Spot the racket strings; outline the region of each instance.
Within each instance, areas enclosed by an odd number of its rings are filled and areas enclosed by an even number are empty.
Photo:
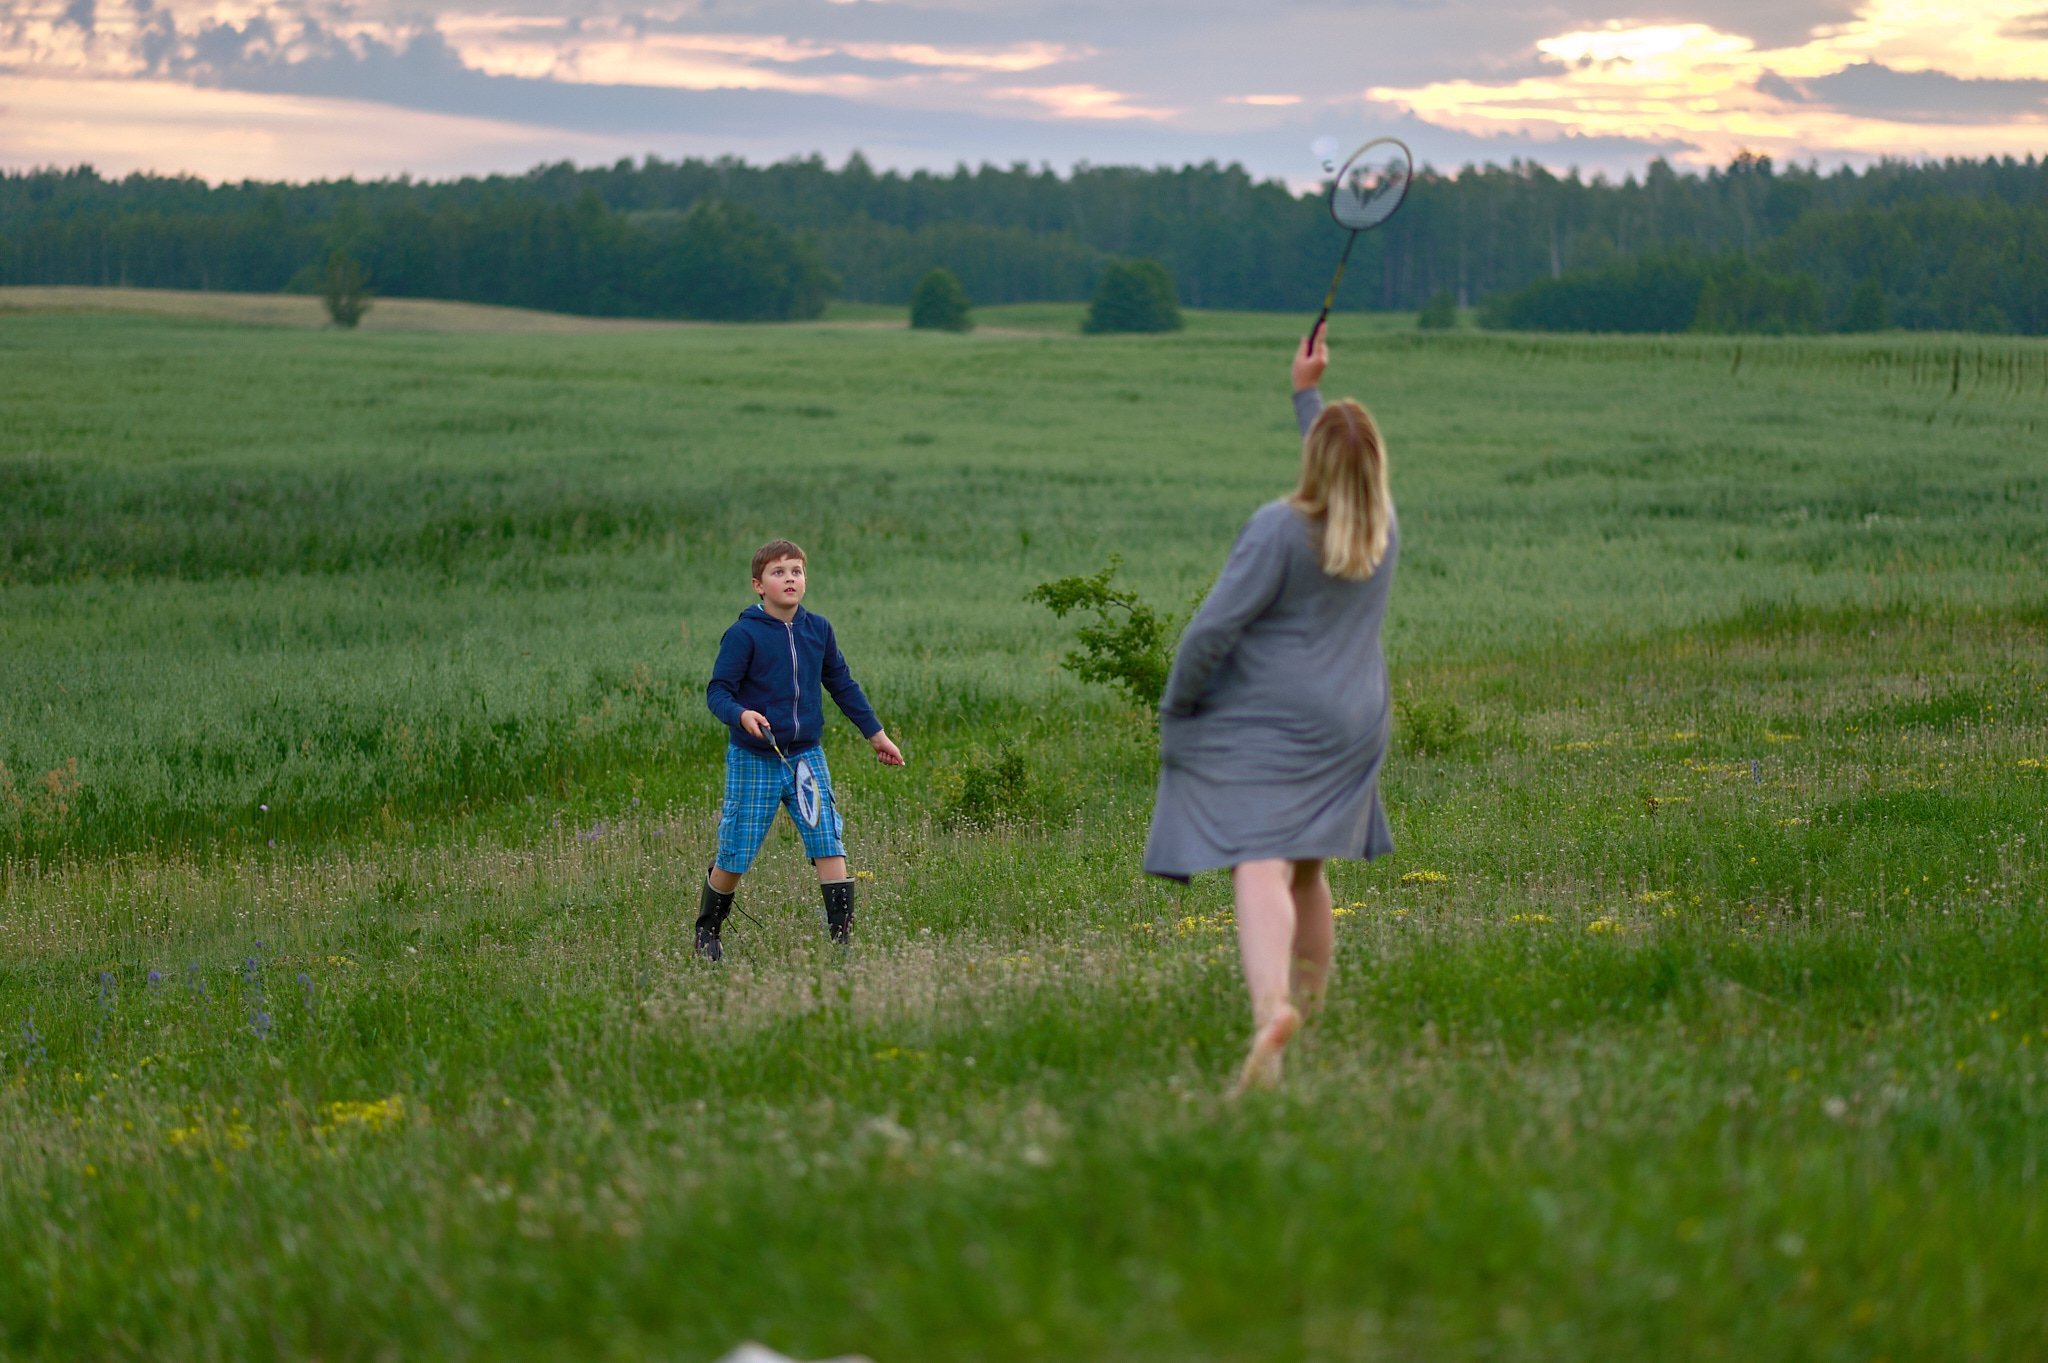
[[[1404,199],[1412,179],[1412,161],[1403,145],[1384,141],[1360,150],[1345,166],[1332,187],[1330,197],[1330,214],[1340,225],[1356,231],[1376,227],[1392,216]]]

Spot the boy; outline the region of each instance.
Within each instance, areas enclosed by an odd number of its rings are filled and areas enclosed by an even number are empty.
[[[761,547],[752,558],[752,587],[759,597],[724,634],[707,692],[707,706],[731,731],[716,859],[703,886],[695,932],[695,951],[715,962],[723,958],[719,932],[733,905],[736,889],[764,840],[779,805],[786,806],[819,875],[828,934],[835,943],[848,944],[854,920],[853,891],[820,738],[823,727],[822,691],[829,691],[838,707],[863,733],[884,765],[903,766],[904,756],[887,735],[839,651],[830,622],[800,606],[806,587],[804,550],[780,538]]]

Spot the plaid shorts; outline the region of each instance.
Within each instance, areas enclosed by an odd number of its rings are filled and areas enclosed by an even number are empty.
[[[812,859],[844,855],[843,832],[822,747],[814,747],[790,757],[787,765],[778,756],[759,754],[733,743],[727,749],[725,791],[718,832],[717,868],[737,875],[749,870],[772,825],[778,807],[786,807],[803,843],[806,857]],[[807,765],[815,778],[819,817],[814,828],[803,819],[796,773]]]

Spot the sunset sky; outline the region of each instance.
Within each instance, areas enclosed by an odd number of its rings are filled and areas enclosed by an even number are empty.
[[[1718,164],[1745,147],[1799,162],[2048,152],[2048,0],[1558,0],[1518,5],[1464,0],[1119,0],[431,0],[0,0],[0,168],[90,163],[109,175],[140,169],[220,179],[452,174],[524,169],[543,160],[734,154],[756,161],[819,152],[836,163],[856,148],[880,166],[950,168],[957,163],[1242,163],[1257,174],[1305,182],[1318,172],[1309,144],[1396,132],[1437,167],[1522,158],[1619,176],[1660,155],[1682,165]]]

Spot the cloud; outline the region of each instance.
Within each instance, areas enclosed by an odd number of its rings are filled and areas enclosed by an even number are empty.
[[[1128,94],[1087,84],[1074,84],[1042,87],[1007,87],[994,91],[997,96],[1035,103],[1062,118],[1099,119],[1167,119],[1173,117],[1175,110],[1169,108],[1149,107],[1133,104]]]
[[[1891,155],[2030,154],[2048,145],[2047,81],[2002,73],[2043,55],[2038,47],[1986,38],[2011,17],[1998,0],[1983,0],[1969,17],[1952,21],[1922,0],[1868,0],[1855,22],[1822,31],[1795,46],[1761,50],[1751,39],[1704,24],[1617,24],[1558,33],[1535,43],[1545,69],[1510,80],[1452,80],[1405,88],[1376,87],[1367,92],[1433,123],[1478,133],[1513,130],[1533,136],[1582,132],[1689,143],[1692,162],[1717,163],[1745,149],[1801,158],[1823,155],[1836,159]]]
[[[1711,164],[1747,148],[1800,159],[2042,150],[2039,84],[2048,67],[2048,15],[2041,0],[1550,0],[1299,0],[1255,10],[1236,0],[1132,0],[1092,7],[1061,0],[225,0],[0,0],[0,73],[99,82],[120,78],[266,96],[350,101],[380,130],[394,109],[529,131],[504,140],[449,126],[450,147],[466,138],[498,169],[515,146],[581,146],[595,154],[741,154],[756,158],[863,148],[879,164],[946,168],[956,161],[1243,161],[1263,175],[1312,175],[1311,140],[1398,131],[1435,165],[1522,158],[1620,173],[1654,154]],[[300,175],[324,173],[336,144],[321,139]],[[174,119],[164,125],[166,155],[189,156]],[[9,114],[0,157],[15,156],[20,113]],[[74,120],[80,160],[100,151]]]
[[[1811,98],[1802,88],[1767,68],[1755,81],[1755,90],[1772,99],[1788,103],[1808,103]]]
[[[1613,23],[1668,26],[1695,23],[1747,39],[1758,49],[1797,47],[1814,39],[1822,30],[1854,22],[1867,0],[1620,0],[1608,7],[1577,10],[1575,17],[1595,25]]]
[[[14,170],[89,162],[109,176],[141,171],[192,173],[216,181],[395,176],[454,176],[488,163],[522,167],[554,159],[597,160],[607,148],[596,139],[498,121],[433,114],[357,102],[203,89],[169,81],[53,79],[0,75],[0,109],[6,113],[7,132],[0,164]]]
[[[1895,121],[1960,123],[1970,125],[2011,117],[2048,115],[2048,79],[1959,78],[1940,71],[1899,71],[1875,62],[1863,62],[1803,83],[1811,96],[1840,111]]]

